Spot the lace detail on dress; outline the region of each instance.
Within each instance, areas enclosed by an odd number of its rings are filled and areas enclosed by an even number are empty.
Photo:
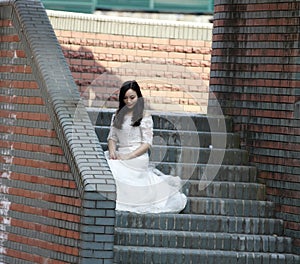
[[[115,114],[113,114],[111,120],[110,126],[110,130],[108,135],[107,140],[112,139],[112,140],[117,142],[118,141],[117,132],[116,134],[116,129],[113,125],[113,121],[114,121]]]
[[[110,131],[107,140],[111,139],[117,142],[122,146],[128,146],[137,145],[143,143],[147,143],[152,146],[153,134],[153,123],[151,115],[148,115],[144,116],[141,122],[140,126],[135,127],[131,126],[131,115],[125,115],[124,120],[122,127],[122,129],[118,129],[113,126],[114,115],[113,114],[110,127]]]
[[[144,116],[141,122],[140,129],[141,129],[142,141],[144,143],[149,143],[147,144],[152,145],[153,137],[153,121],[151,116],[149,115],[145,116]]]

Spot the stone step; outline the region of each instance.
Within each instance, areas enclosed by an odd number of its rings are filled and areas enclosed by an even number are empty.
[[[221,132],[232,131],[232,120],[230,117],[218,116],[200,115],[194,114],[168,113],[152,112],[153,123],[155,128],[171,130],[179,130],[198,131],[217,132]]]
[[[221,132],[208,132],[198,131],[194,132],[188,131],[177,131],[171,130],[153,129],[154,139],[154,145],[158,145],[173,146],[171,145],[180,146],[195,146],[195,141],[199,145],[197,146],[207,148],[211,147],[218,148],[240,148],[240,138],[237,133]]]
[[[239,149],[219,149],[197,148],[192,148],[176,147],[168,146],[170,147],[160,146],[154,146],[151,151],[150,156],[150,160],[157,162],[177,162],[181,163],[204,164],[213,164],[220,165],[218,164],[239,165],[248,165],[249,159],[249,155],[247,151]]]
[[[249,159],[249,155],[246,150],[236,149],[220,149],[198,148],[187,147],[167,146],[160,146],[156,145],[151,148],[150,155],[150,160],[154,162],[163,162],[195,164],[214,164],[218,165],[222,164],[233,165],[248,165]],[[105,152],[107,149],[107,145],[105,142],[102,147]]]
[[[292,238],[284,237],[261,235],[237,234],[219,233],[199,232],[177,231],[150,229],[141,229],[115,228],[115,244],[119,245],[130,246],[155,247],[166,248],[177,248],[209,250],[217,250],[247,252],[292,253]]]
[[[265,200],[266,187],[262,184],[252,183],[226,182],[211,182],[201,181],[189,180],[185,182],[182,189],[185,194],[190,197],[200,197],[223,198],[236,199],[249,200]]]
[[[241,252],[235,251],[226,251],[194,249],[185,249],[163,248],[140,247],[126,246],[114,246],[114,263],[130,264],[153,263],[161,263],[184,264],[188,263],[203,264],[244,264],[248,263],[263,264],[296,264],[300,263],[300,257],[292,254],[268,253]]]
[[[153,145],[174,146],[185,146],[183,145],[191,146],[195,146],[195,141],[199,147],[203,147],[207,148],[211,147],[218,148],[240,148],[240,139],[239,135],[235,133],[207,132],[203,132],[177,131],[171,130],[153,129]],[[95,126],[95,130],[100,142],[106,148],[107,139],[110,128],[107,126]]]
[[[236,216],[252,217],[273,218],[274,216],[274,211],[275,207],[274,203],[266,201],[242,200],[229,199],[217,198],[210,198],[206,197],[202,198],[189,197],[188,200],[187,205],[181,213],[190,214],[198,214],[213,215]]]
[[[116,220],[115,227],[150,229],[169,230],[197,232],[227,233],[231,234],[236,233],[242,234],[263,235],[272,235],[283,236],[283,221],[278,219],[272,218],[241,217],[218,215],[206,215],[184,214],[140,214],[125,212],[120,212],[116,211]]]
[[[161,112],[149,111],[152,116],[154,128],[166,130],[191,131],[221,132],[232,132],[232,120],[230,117],[218,116],[214,116],[195,114],[187,113],[189,114],[181,113],[165,113]],[[111,122],[111,118],[115,110],[104,109],[94,108],[87,108],[88,113],[91,121],[95,126],[109,126]]]
[[[223,165],[200,164],[185,164],[181,163],[161,162],[152,162],[154,167],[158,169],[162,172],[168,175],[175,175],[179,176],[183,179],[199,180],[206,181],[220,181],[243,182],[256,182],[257,169],[253,166],[245,166],[229,165],[221,164]]]

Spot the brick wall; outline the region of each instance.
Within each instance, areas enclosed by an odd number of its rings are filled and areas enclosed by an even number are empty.
[[[276,202],[277,216],[285,221],[286,235],[294,238],[295,252],[300,254],[300,136],[299,103],[300,98],[299,57],[299,18],[300,2],[296,1],[260,1],[249,0],[239,3],[227,0],[215,0],[215,7],[212,60],[210,86],[222,107],[225,114],[233,117],[236,131],[241,134],[243,147],[250,151],[250,161],[258,167],[260,181],[266,183],[268,199]]]
[[[95,132],[84,107],[80,102],[80,95],[48,19],[45,11],[39,1],[1,1],[0,6],[0,29],[1,33],[0,52],[0,71],[1,75],[0,86],[0,198],[0,263],[51,263],[55,264],[72,263],[112,263],[115,197],[114,182],[105,160]]]
[[[16,1],[0,2],[1,49],[0,114],[1,121],[0,136],[1,153],[0,160],[1,175],[0,202],[0,263],[93,263],[108,263],[112,261],[115,188],[95,132],[79,99],[78,86],[81,93],[91,105],[103,102],[110,105],[108,100],[114,92],[113,83],[117,84],[130,77],[138,80],[146,80],[143,89],[149,99],[158,97],[155,108],[166,109],[165,105],[171,106],[170,101],[162,102],[158,92],[164,92],[161,98],[180,91],[182,96],[189,93],[197,99],[193,89],[203,82],[207,85],[209,72],[201,72],[206,67],[210,50],[209,27],[207,30],[166,25],[164,30],[156,30],[157,26],[150,23],[132,25],[127,21],[111,23],[111,19],[104,21],[69,16],[65,23],[55,30],[64,50],[63,54],[40,2],[32,0]],[[250,160],[259,168],[259,179],[267,184],[268,198],[277,203],[277,215],[285,221],[286,235],[294,237],[295,253],[300,253],[299,204],[299,118],[299,74],[296,69],[299,65],[299,3],[294,1],[262,3],[252,0],[237,4],[227,0],[215,0],[216,10],[214,26],[212,67],[210,85],[222,106],[225,114],[233,116],[236,130],[241,134],[243,147],[250,151]],[[75,29],[77,24],[84,29],[71,31],[68,18]],[[189,39],[180,41],[186,33],[190,32]],[[179,104],[180,110],[192,104]],[[130,60],[130,51],[135,52],[134,60]],[[56,23],[56,17],[50,17],[52,25]],[[126,46],[126,53],[117,54],[124,50],[120,45]],[[137,33],[146,34],[146,36],[136,37]],[[100,87],[104,87],[105,91],[98,93]],[[199,88],[196,93],[206,93]],[[164,58],[155,57],[159,52]],[[195,72],[197,77],[189,78]],[[78,36],[85,36],[84,41]],[[77,74],[73,67],[78,67]],[[147,68],[139,68],[145,64]]]
[[[122,82],[135,78],[141,85],[143,94],[146,99],[148,109],[167,111],[207,113],[208,85],[210,69],[212,24],[199,24],[184,22],[173,22],[120,18],[114,18],[106,16],[95,16],[79,14],[71,14],[60,12],[48,11],[49,17],[62,48],[82,97],[86,99],[85,105],[95,107],[117,107],[117,94]]]

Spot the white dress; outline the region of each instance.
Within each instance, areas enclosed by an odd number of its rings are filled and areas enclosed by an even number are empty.
[[[149,166],[149,157],[148,152],[142,155],[133,159],[127,160],[115,160],[109,159],[108,150],[105,154],[116,183],[117,193],[116,210],[123,211],[127,211],[139,213],[177,213],[183,210],[186,206],[187,198],[181,191],[181,179],[178,177],[166,175],[156,169]],[[135,150],[143,143],[147,143],[152,145],[153,133],[153,121],[150,115],[144,116],[139,127],[135,127],[131,126],[131,114],[125,115],[122,129],[118,129],[112,126],[112,122],[108,139],[114,140],[117,144],[119,153],[129,153]]]

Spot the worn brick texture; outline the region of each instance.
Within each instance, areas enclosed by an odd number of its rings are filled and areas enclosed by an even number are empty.
[[[115,197],[115,186],[93,127],[83,106],[80,102],[80,95],[44,9],[39,1],[0,1],[0,30],[1,34],[0,51],[0,118],[1,122],[0,133],[0,263],[50,263],[54,264],[85,263],[112,263],[112,256]]]
[[[133,79],[137,80],[141,86],[143,95],[146,99],[148,109],[165,111],[207,113],[208,87],[210,68],[212,24],[196,24],[181,22],[146,21],[137,19],[111,18],[78,14],[71,14],[48,11],[49,18],[69,64],[73,76],[80,92],[87,106],[116,108],[118,104],[117,94],[122,82]]]
[[[267,185],[267,198],[277,203],[277,216],[285,221],[285,234],[294,238],[294,249],[296,253],[300,254],[300,131],[299,108],[300,99],[299,58],[299,19],[300,1],[257,1],[251,0],[243,1],[215,0],[215,7],[210,87],[221,105],[225,114],[233,117],[236,131],[240,133],[243,147],[249,150],[251,162],[259,168],[259,179]]]

